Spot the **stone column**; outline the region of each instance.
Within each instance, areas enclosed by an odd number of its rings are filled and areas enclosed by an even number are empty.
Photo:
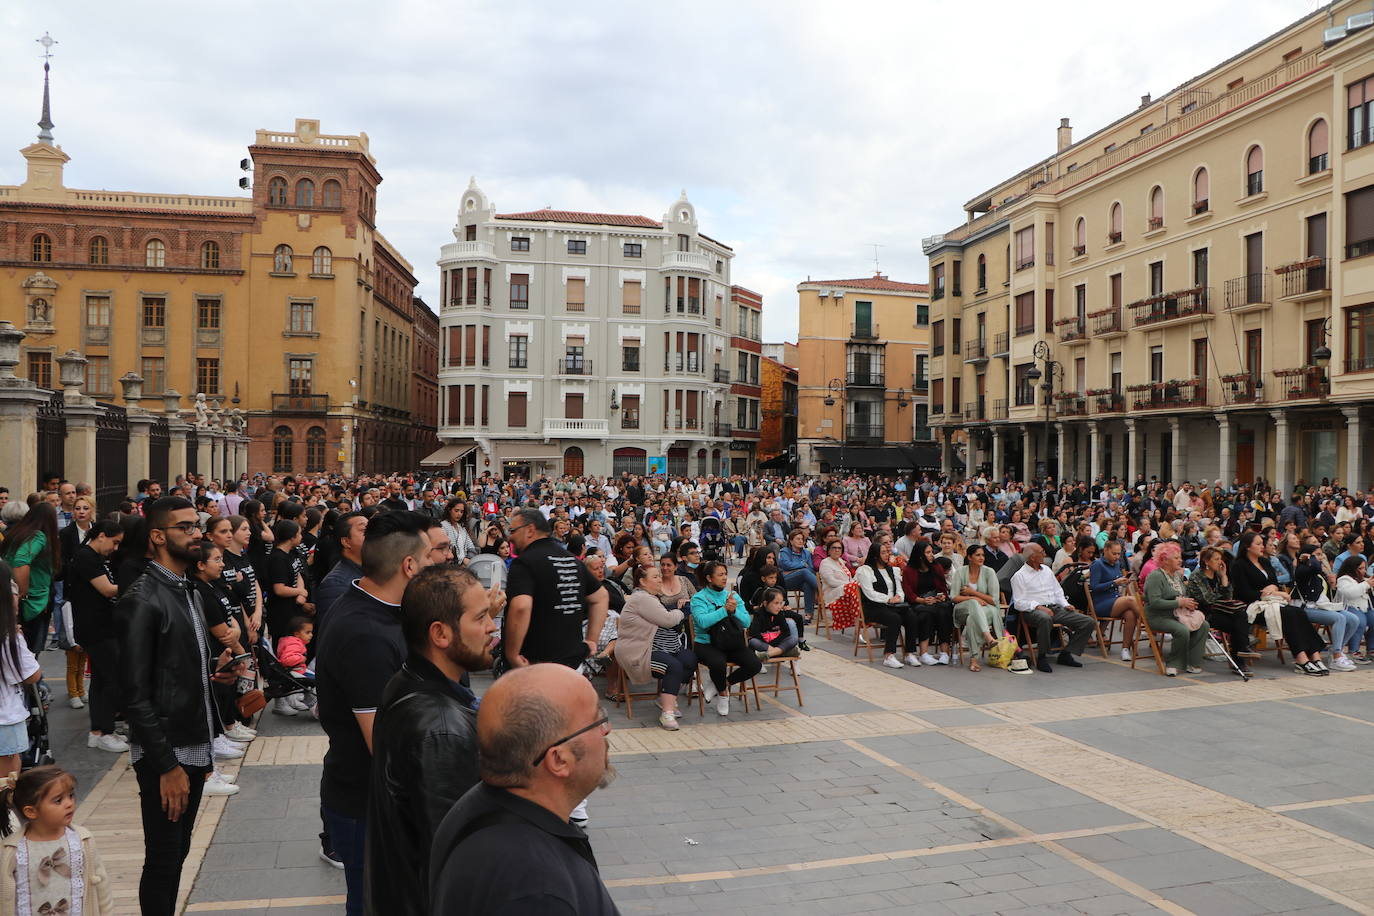
[[[209,468],[206,475],[207,479],[223,479],[224,447],[224,435],[218,430],[212,430],[209,437],[211,456]]]
[[[1289,419],[1287,411],[1278,410],[1270,412],[1275,422],[1275,466],[1273,472],[1273,483],[1276,490],[1286,504],[1291,495],[1293,480]]]
[[[1341,409],[1347,421],[1347,453],[1345,483],[1347,490],[1352,494],[1365,488],[1362,464],[1362,443],[1360,427],[1360,418],[1361,412],[1359,407],[1345,407]]]
[[[1214,414],[1219,427],[1219,463],[1217,477],[1223,482],[1223,486],[1228,486],[1235,472],[1234,441],[1234,430],[1229,412],[1219,411]]]
[[[1127,487],[1133,487],[1140,471],[1139,434],[1137,428],[1138,420],[1128,419],[1124,422],[1127,430]]]
[[[64,450],[64,464],[63,473],[66,479],[74,483],[84,482],[94,487],[96,478],[96,441],[97,419],[103,415],[103,410],[95,405],[93,399],[83,397],[82,401],[90,403],[69,402],[65,405],[66,439]]]
[[[952,445],[950,431],[942,427],[936,432],[939,439],[940,459],[940,468],[942,476],[951,474],[952,464]]]
[[[185,475],[187,467],[188,451],[188,436],[192,427],[188,424],[181,422],[178,416],[168,417],[169,450],[168,463],[168,474],[173,480],[178,475]]]
[[[1088,470],[1090,487],[1096,481],[1101,472],[1101,455],[1099,422],[1093,421],[1088,424],[1089,441]]]
[[[26,335],[8,321],[0,321],[0,478],[7,481],[20,499],[29,488],[37,488],[40,471],[37,466],[38,432],[37,414],[39,407],[49,399],[49,394],[39,389],[28,380],[15,377],[14,370],[19,363],[20,344]]]
[[[213,471],[211,445],[212,436],[211,431],[208,427],[197,428],[198,437],[197,454],[196,462],[198,473],[203,474],[208,479],[213,476]]]
[[[1171,478],[1170,482],[1175,486],[1180,486],[1186,474],[1185,454],[1182,431],[1182,420],[1177,417],[1170,417],[1171,435],[1171,460],[1172,466],[1170,470]]]
[[[1021,472],[1021,479],[1024,484],[1033,480],[1035,467],[1035,436],[1033,428],[1029,425],[1021,426],[1023,441],[1023,460]]]
[[[234,480],[237,481],[248,469],[248,457],[249,439],[245,436],[238,436],[235,441],[235,455]]]
[[[1003,432],[1001,427],[993,426],[992,431],[992,479],[999,482],[1004,478],[1005,470],[1005,460],[1004,453]]]
[[[129,435],[128,448],[128,493],[136,492],[137,481],[148,478],[150,471],[150,449],[151,429],[156,419],[154,414],[130,406],[127,410]],[[169,485],[169,481],[160,481],[163,485],[165,493]]]
[[[1065,477],[1065,470],[1068,466],[1067,451],[1066,424],[1058,421],[1055,425],[1058,440],[1057,465],[1054,470],[1046,469],[1054,474],[1056,482],[1062,484]]]

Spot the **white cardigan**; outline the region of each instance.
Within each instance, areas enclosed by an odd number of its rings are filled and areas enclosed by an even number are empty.
[[[889,566],[884,570],[892,590],[885,594],[875,589],[876,574],[871,566],[866,564],[858,568],[855,574],[855,581],[859,584],[861,592],[871,601],[878,604],[886,604],[893,595],[901,599],[904,595],[900,580],[895,569]]]
[[[1359,610],[1363,610],[1369,607],[1370,589],[1369,583],[1350,576],[1341,576],[1338,580],[1336,586],[1336,598],[1343,606]]]

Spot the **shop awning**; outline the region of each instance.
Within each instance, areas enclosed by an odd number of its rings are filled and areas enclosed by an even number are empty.
[[[759,470],[781,470],[791,467],[794,462],[787,452],[785,452],[758,463]]]
[[[467,443],[449,444],[443,446],[422,460],[419,465],[423,468],[443,468],[452,466],[477,448],[476,443]]]
[[[922,470],[938,470],[940,466],[938,446],[930,445],[914,445],[910,446],[823,446],[816,449],[820,461],[834,469],[875,472],[874,473]]]
[[[563,447],[557,444],[548,444],[536,442],[517,441],[506,443],[499,442],[494,445],[497,460],[501,462],[520,461],[544,461],[557,460],[563,458]]]

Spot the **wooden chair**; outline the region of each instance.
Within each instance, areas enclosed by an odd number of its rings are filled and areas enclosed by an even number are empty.
[[[1083,579],[1083,585],[1085,597],[1089,610],[1088,614],[1093,620],[1097,643],[1103,659],[1107,659],[1112,643],[1112,632],[1115,624],[1122,624],[1123,632],[1124,624],[1121,618],[1113,617],[1102,618],[1097,613],[1090,585],[1090,574]],[[1105,619],[1107,624],[1105,637],[1102,623]],[[1124,643],[1124,632],[1122,638]]]
[[[855,625],[853,655],[856,659],[861,645],[867,649],[869,664],[874,661],[873,656],[875,641],[881,645],[882,637],[882,628],[879,624],[867,622],[861,600],[857,614]],[[873,631],[872,635],[868,634],[869,629]]]
[[[1030,654],[1030,666],[1034,667],[1038,665],[1037,649],[1033,633],[1027,619],[1028,612],[1024,612],[1016,610],[1017,633],[1022,648]],[[1051,629],[1052,635],[1055,630],[1061,630],[1061,644],[1067,647],[1068,628],[1061,624],[1052,624]]]
[[[689,686],[688,703],[695,697],[698,703],[699,713],[704,717],[704,679],[701,670],[706,667],[700,660],[693,673],[692,680],[693,686]],[[734,692],[729,691],[731,686],[727,683],[726,697],[737,697],[742,703],[744,712],[749,712],[749,696],[748,691],[751,685],[754,686],[756,708],[760,708],[757,686],[753,683],[757,680],[757,675],[748,682],[741,682],[733,686],[739,689]],[[695,645],[693,620],[689,615],[686,619],[689,644]],[[734,662],[726,662],[727,675],[733,669],[739,667]],[[706,677],[710,675],[708,668]]]
[[[1165,667],[1160,637],[1153,630],[1144,611],[1144,603],[1136,579],[1133,575],[1128,585],[1128,594],[1138,599],[1142,611],[1136,615],[1136,624],[1130,636],[1131,659],[1130,668],[1135,669],[1139,654],[1138,650],[1140,636],[1143,632],[1154,659],[1158,674],[1165,676]]]
[[[616,664],[617,678],[614,691],[621,697],[615,701],[618,706],[623,700],[627,713],[627,718],[633,718],[633,703],[634,699],[645,700],[655,700],[659,695],[657,678],[654,682],[656,689],[648,692],[634,692],[623,667],[623,666]]]
[[[785,656],[764,660],[764,671],[771,665],[776,673],[773,682],[759,685],[757,676],[751,682],[755,696],[756,707],[761,708],[759,701],[759,691],[771,693],[775,698],[779,697],[781,691],[795,692],[799,707],[803,706],[802,692],[796,665],[798,658],[793,656]],[[788,686],[781,681],[781,676],[784,663],[787,667],[792,681],[792,686]]]

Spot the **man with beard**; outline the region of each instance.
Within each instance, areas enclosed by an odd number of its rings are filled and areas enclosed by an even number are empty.
[[[121,677],[130,732],[130,759],[138,782],[145,854],[138,895],[141,913],[168,916],[174,912],[184,859],[188,853],[205,777],[212,767],[212,743],[215,733],[211,680],[233,684],[238,669],[222,670],[233,654],[209,638],[199,596],[185,576],[193,561],[192,545],[200,540],[200,525],[194,505],[178,496],[144,501],[151,558],[146,570],[128,589],[118,603],[115,618],[121,645]]]
[[[608,786],[616,774],[608,759],[609,718],[589,681],[564,665],[538,664],[512,670],[486,692],[477,719],[481,782],[466,793],[444,819],[434,839],[431,862],[430,914],[505,914],[575,913],[579,916],[611,916],[619,912],[604,885],[585,832],[567,821],[575,805],[595,789]]]
[[[449,565],[427,567],[406,586],[399,615],[409,655],[387,685],[374,725],[365,868],[365,913],[427,914],[429,849],[436,829],[454,802],[478,782],[476,697],[463,683],[468,672],[489,669],[498,628],[495,619],[505,601],[499,586],[486,591],[471,572]]]

